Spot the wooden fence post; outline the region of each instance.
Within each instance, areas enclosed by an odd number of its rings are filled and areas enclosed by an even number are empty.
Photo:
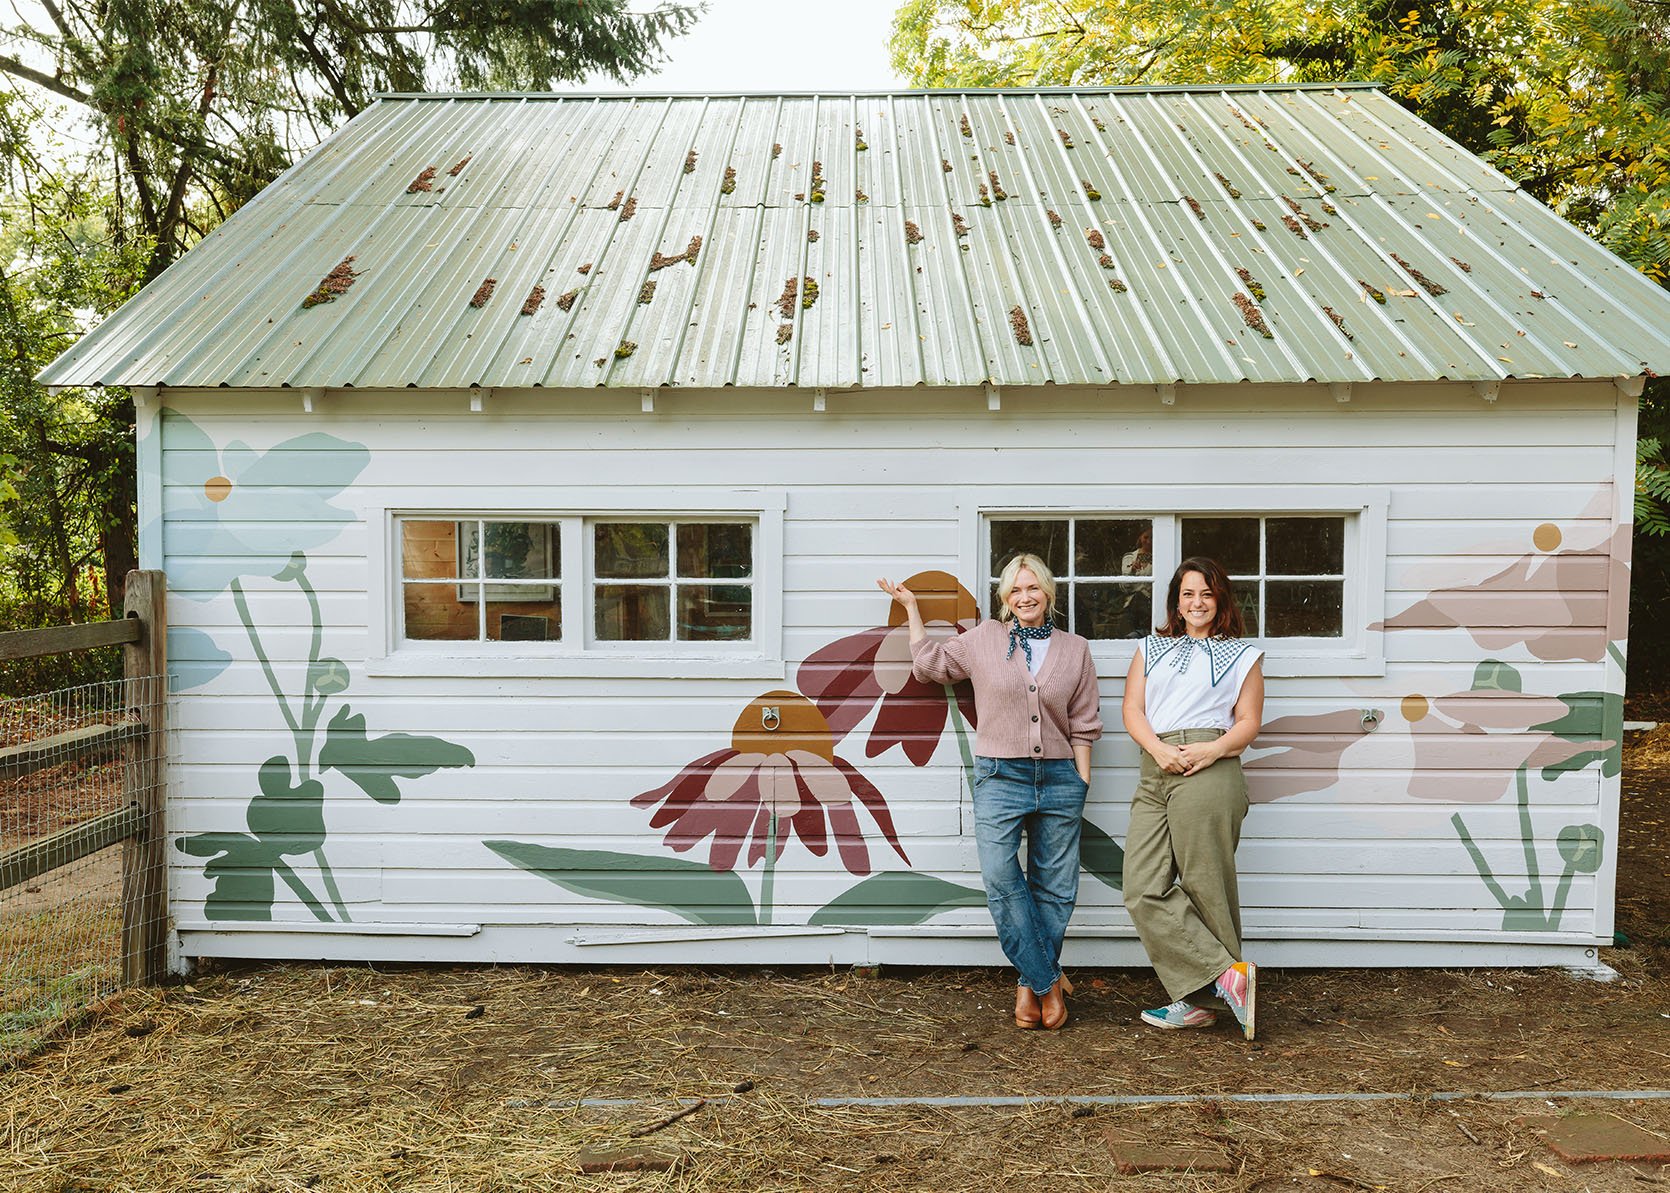
[[[122,955],[124,984],[155,984],[164,976],[166,964],[167,912],[167,877],[164,816],[166,793],[166,582],[162,571],[131,571],[126,580],[125,617],[138,620],[143,628],[139,641],[124,646],[124,697],[128,719],[139,721],[138,731],[125,748],[124,802],[139,807],[143,827],[124,843],[122,861]]]

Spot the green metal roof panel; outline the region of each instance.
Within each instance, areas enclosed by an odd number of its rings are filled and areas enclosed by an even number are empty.
[[[531,95],[386,97],[326,141],[40,374],[44,383],[257,387],[812,387],[1410,380],[1620,376],[1670,370],[1670,297],[1496,172],[1371,88],[1313,86],[644,97]],[[302,301],[346,261],[338,295],[306,308]]]

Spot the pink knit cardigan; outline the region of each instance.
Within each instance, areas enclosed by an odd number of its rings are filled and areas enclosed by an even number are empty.
[[[1009,634],[1006,622],[988,618],[970,631],[942,641],[927,638],[912,645],[913,673],[921,682],[945,684],[971,679],[976,701],[977,753],[992,758],[1071,758],[1073,746],[1090,744],[1101,736],[1100,697],[1094,664],[1085,638],[1056,628],[1038,676],[1031,676],[1019,646],[1008,658]]]

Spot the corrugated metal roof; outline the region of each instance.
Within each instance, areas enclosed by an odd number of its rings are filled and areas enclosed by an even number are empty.
[[[1408,380],[1631,376],[1670,369],[1670,296],[1379,91],[1354,87],[990,91],[746,96],[386,96],[317,148],[41,374],[43,383],[259,387],[899,386]],[[301,304],[342,261],[352,281],[332,302]]]

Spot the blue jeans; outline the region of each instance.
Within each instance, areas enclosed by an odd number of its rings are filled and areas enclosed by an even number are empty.
[[[1073,759],[995,758],[976,756],[973,799],[977,845],[988,904],[1003,952],[1019,972],[1019,981],[1041,995],[1048,992],[1061,975],[1059,958],[1068,922],[1075,906],[1080,865],[1080,840],[1087,785],[1078,775]],[[1017,855],[1025,835],[1028,862],[1024,873]]]

